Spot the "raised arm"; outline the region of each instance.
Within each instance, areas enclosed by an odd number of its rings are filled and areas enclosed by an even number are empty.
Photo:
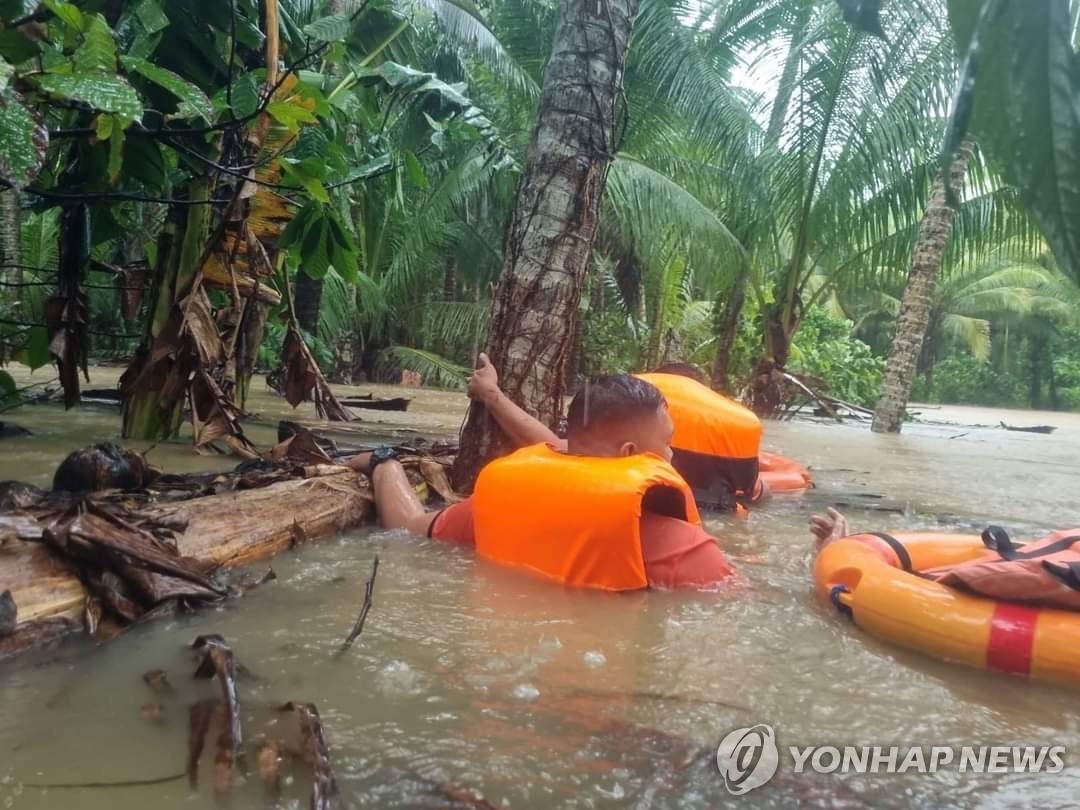
[[[499,388],[497,373],[486,354],[481,353],[479,357],[479,365],[468,380],[467,393],[471,399],[484,405],[503,431],[519,448],[542,443],[549,443],[565,451],[565,440],[560,439],[552,430],[511,401]]]

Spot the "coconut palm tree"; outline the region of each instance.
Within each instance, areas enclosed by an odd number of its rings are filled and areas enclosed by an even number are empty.
[[[931,384],[935,364],[949,353],[962,350],[978,360],[989,360],[994,353],[993,336],[1012,341],[1044,328],[1054,328],[1075,323],[1080,290],[1057,269],[1049,255],[1044,254],[1034,260],[1025,257],[1032,254],[1026,246],[1020,251],[1000,250],[975,262],[948,269],[930,295],[926,339],[920,347],[916,367]],[[837,300],[844,314],[855,322],[855,334],[873,345],[883,343],[889,327],[901,314],[906,287],[904,278],[897,273],[879,289],[842,291]]]
[[[939,175],[935,180],[913,252],[911,265],[893,340],[872,425],[873,432],[900,432],[918,361],[930,323],[933,294],[943,265],[951,235],[954,210],[947,200],[945,178]],[[960,189],[975,147],[971,142],[965,142],[955,155],[949,168],[952,189]]]

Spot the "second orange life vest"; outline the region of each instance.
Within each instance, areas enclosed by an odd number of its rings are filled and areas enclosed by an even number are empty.
[[[479,555],[506,565],[526,569],[568,585],[618,591],[644,588],[649,585],[642,550],[640,519],[644,508],[700,525],[700,519],[691,489],[670,465],[652,453],[618,458],[583,457],[560,453],[545,444],[525,448],[490,463],[479,474],[474,493],[475,547]]]
[[[703,505],[729,508],[735,504],[723,502],[739,492],[749,496],[754,492],[757,481],[762,425],[757,416],[746,407],[714,391],[693,379],[676,374],[652,373],[635,376],[656,386],[664,396],[675,428],[672,443],[674,454],[672,464],[694,489],[695,494]]]

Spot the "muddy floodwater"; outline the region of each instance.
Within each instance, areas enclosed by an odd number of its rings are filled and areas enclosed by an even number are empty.
[[[272,561],[279,579],[220,609],[137,628],[101,648],[80,640],[0,666],[0,807],[98,810],[268,807],[251,748],[248,780],[224,800],[214,798],[211,740],[198,791],[183,779],[142,786],[55,787],[169,777],[186,767],[188,704],[218,694],[214,682],[194,680],[190,644],[198,634],[222,633],[241,662],[240,698],[247,742],[291,738],[296,719],[274,709],[289,700],[314,702],[321,711],[339,788],[335,807],[681,808],[744,807],[1080,807],[1080,716],[1076,693],[935,662],[877,643],[812,598],[807,516],[838,503],[859,529],[979,529],[996,522],[1021,536],[1080,525],[1080,416],[949,407],[921,411],[927,422],[908,426],[901,437],[877,437],[861,426],[808,422],[767,424],[765,448],[794,456],[813,468],[819,488],[800,498],[775,500],[745,520],[713,515],[708,525],[749,581],[743,589],[715,592],[611,595],[570,591],[476,560],[470,552],[399,534],[365,529],[307,546]],[[771,723],[781,745],[1065,746],[1066,769],[1059,774],[963,774],[949,768],[932,775],[796,775],[785,757],[773,782],[737,800],[729,796],[714,764],[716,745],[731,729]],[[66,411],[48,404],[4,414],[38,435],[0,442],[0,476],[47,485],[57,462],[70,448],[118,436],[119,412],[105,405]],[[415,397],[407,414],[372,413],[353,442],[455,437],[465,411],[462,394],[363,386],[356,391]],[[295,413],[258,384],[249,407],[260,416],[249,432],[258,444],[269,445],[280,417],[314,418],[307,406]],[[182,443],[155,446],[149,458],[172,471],[227,468],[231,460],[196,455]],[[333,655],[354,622],[375,553],[382,558],[371,612],[359,642],[341,658]],[[310,769],[290,765],[283,796],[268,806],[307,808]],[[1051,436],[1008,432],[994,426],[1002,420],[1015,425],[1053,424],[1060,428]],[[157,696],[142,682],[142,672],[166,670],[173,690]],[[156,700],[164,706],[161,720],[144,720],[141,708]],[[115,370],[96,370],[94,384],[111,385]]]

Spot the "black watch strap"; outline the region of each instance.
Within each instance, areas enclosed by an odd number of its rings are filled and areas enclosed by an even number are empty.
[[[368,476],[371,477],[378,465],[384,462],[392,460],[396,460],[398,456],[396,452],[392,447],[386,446],[382,446],[375,449],[372,453],[368,468]]]

